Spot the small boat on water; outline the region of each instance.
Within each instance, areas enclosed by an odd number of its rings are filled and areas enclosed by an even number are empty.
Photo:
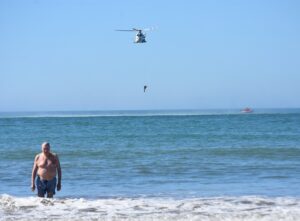
[[[245,108],[242,110],[240,111],[243,113],[252,113],[253,111],[254,110],[248,107],[246,108]]]

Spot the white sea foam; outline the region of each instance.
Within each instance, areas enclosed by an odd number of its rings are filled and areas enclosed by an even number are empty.
[[[300,220],[300,198],[295,198],[283,197],[271,198],[254,196],[232,197],[202,198],[177,199],[169,198],[120,198],[98,199],[93,200],[89,199],[43,199],[32,197],[23,198],[6,195],[0,195],[0,220],[97,220],[190,220],[213,221],[226,220],[235,221],[239,220],[250,221],[255,221],[259,220],[266,221],[287,221],[291,220],[293,221]]]

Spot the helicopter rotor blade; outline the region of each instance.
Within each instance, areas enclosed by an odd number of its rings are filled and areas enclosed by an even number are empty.
[[[139,31],[137,32],[141,31],[139,32],[144,31],[152,31],[156,29],[157,28],[151,27],[151,28],[137,29],[139,28],[125,29],[118,29],[114,31]]]
[[[134,28],[131,30],[138,31],[142,31],[142,29],[138,29]]]

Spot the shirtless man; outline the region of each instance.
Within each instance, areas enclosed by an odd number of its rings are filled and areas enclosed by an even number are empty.
[[[32,173],[31,188],[33,192],[35,190],[36,185],[37,186],[38,194],[39,197],[44,197],[47,192],[47,198],[52,198],[55,193],[55,189],[57,186],[57,191],[60,191],[61,187],[61,174],[62,176],[60,164],[58,156],[54,153],[50,153],[50,144],[46,142],[45,141],[42,145],[42,152],[35,157]],[[58,181],[56,186],[56,184],[56,174],[58,174]],[[36,183],[35,187],[35,179],[37,175]]]

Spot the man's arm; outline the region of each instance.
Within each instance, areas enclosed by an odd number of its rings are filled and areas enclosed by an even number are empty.
[[[58,156],[57,154],[56,156],[56,162],[57,166],[56,164],[57,168],[58,177],[57,190],[60,191],[61,189],[61,181],[62,175],[60,163]]]
[[[38,168],[37,163],[37,161],[39,157],[39,155],[36,155],[33,166],[32,171],[31,184],[31,188],[33,192],[35,189],[35,179],[37,172]]]

